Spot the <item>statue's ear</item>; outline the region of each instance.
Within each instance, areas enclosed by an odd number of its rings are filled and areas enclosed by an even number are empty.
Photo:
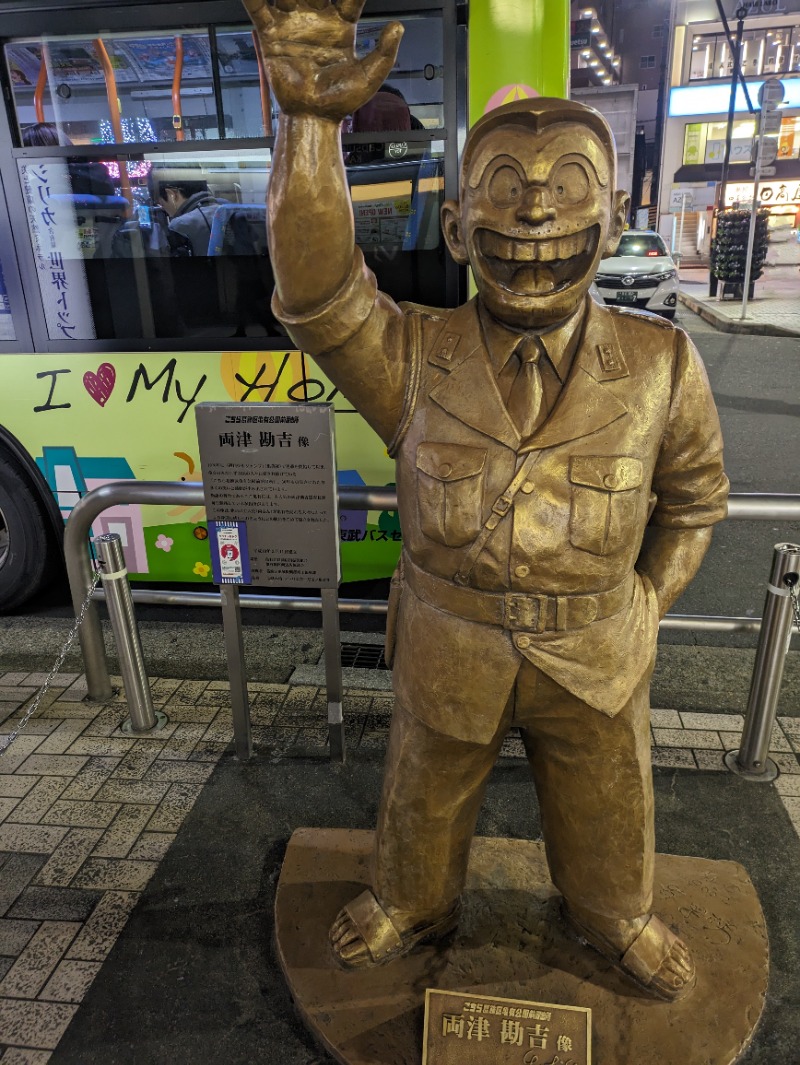
[[[614,193],[612,201],[611,221],[602,257],[606,258],[614,255],[625,228],[631,201],[630,195],[622,190],[618,190]]]
[[[467,265],[469,261],[468,253],[463,232],[460,209],[457,201],[449,200],[444,202],[441,208],[441,225],[445,240],[452,257],[460,265]]]

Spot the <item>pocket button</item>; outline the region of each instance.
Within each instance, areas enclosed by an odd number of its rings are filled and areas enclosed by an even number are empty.
[[[523,634],[517,637],[516,638],[516,646],[520,649],[525,649],[529,648],[531,644],[531,640],[529,636]]]
[[[444,463],[439,466],[438,470],[439,474],[442,478],[446,478],[451,474],[452,470],[452,465],[448,463]]]
[[[614,474],[609,473],[604,476],[603,481],[604,485],[609,489],[613,489],[617,487],[617,480]]]
[[[530,571],[529,566],[522,564],[515,567],[514,571],[514,575],[517,577],[522,578],[526,577]]]

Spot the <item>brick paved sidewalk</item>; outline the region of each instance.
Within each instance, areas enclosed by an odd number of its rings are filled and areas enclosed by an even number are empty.
[[[128,713],[120,694],[107,704],[85,703],[85,678],[62,673],[23,733],[0,758],[0,1065],[46,1065],[149,880],[233,737],[227,682],[152,680],[154,702],[170,719],[162,731],[135,737],[120,728]],[[327,742],[325,691],[311,685],[251,684],[254,744],[277,756],[293,747],[321,747]],[[688,713],[662,709],[653,711],[653,763],[659,766],[724,771],[723,751],[739,746],[742,715]],[[390,694],[351,688],[345,692],[344,707],[349,747],[385,747],[393,702]],[[800,718],[780,718],[772,736],[772,756],[782,773],[773,786],[780,795],[796,831],[800,834]],[[7,734],[45,677],[41,674],[7,673],[0,678],[0,734]],[[512,734],[505,742],[502,757],[523,757],[522,741]]]
[[[767,269],[755,285],[753,300],[748,300],[747,319],[741,320],[741,300],[721,299],[708,296],[709,274],[708,269],[684,268],[680,270],[681,301],[721,331],[760,335],[787,336],[800,336],[800,271],[797,266],[776,266]]]

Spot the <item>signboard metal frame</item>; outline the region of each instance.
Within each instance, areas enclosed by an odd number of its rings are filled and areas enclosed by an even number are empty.
[[[338,596],[340,576],[338,507],[333,406],[325,403],[210,403],[195,406],[209,530],[212,534],[212,559],[214,579],[220,590],[237,757],[245,761],[252,753],[252,735],[241,623],[240,586],[253,583],[320,588],[321,592],[330,758],[345,761],[345,745]],[[259,470],[270,470],[276,496],[256,488]],[[297,535],[302,521],[310,522],[311,534]],[[317,579],[306,581],[303,575],[311,565]],[[292,504],[297,507],[296,518],[289,513]],[[274,571],[270,579],[265,579],[265,571]]]

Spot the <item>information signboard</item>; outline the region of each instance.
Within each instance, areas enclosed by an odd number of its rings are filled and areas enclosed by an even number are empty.
[[[314,588],[337,588],[340,580],[333,407],[329,404],[245,403],[205,403],[196,405],[197,428],[215,583]]]
[[[591,1065],[591,1010],[586,1008],[426,989],[422,1065],[538,1065]]]

